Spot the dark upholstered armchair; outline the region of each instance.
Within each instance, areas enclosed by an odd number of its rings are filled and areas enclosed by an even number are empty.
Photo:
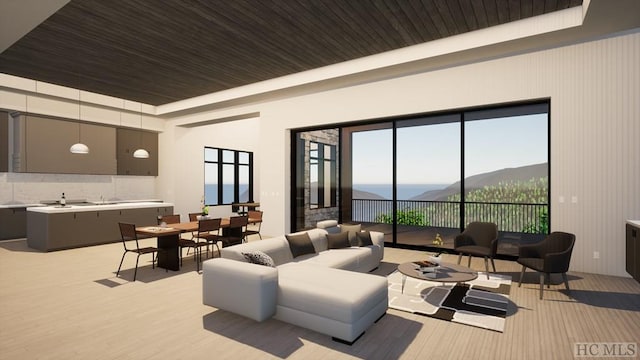
[[[463,255],[469,255],[468,266],[470,266],[471,256],[483,257],[484,259],[487,278],[489,278],[488,260],[490,258],[494,273],[496,271],[493,259],[497,250],[498,234],[497,225],[489,222],[471,222],[463,232],[454,239],[454,250],[459,253],[458,264],[460,264]]]
[[[552,232],[543,240],[536,244],[519,246],[519,257],[517,262],[522,265],[522,271],[520,277],[519,288],[521,285],[526,268],[530,268],[540,272],[540,299],[543,299],[543,292],[545,277],[549,288],[550,273],[561,273],[567,290],[570,290],[567,279],[566,273],[568,270],[573,249],[575,242],[575,235],[570,233],[560,232]]]

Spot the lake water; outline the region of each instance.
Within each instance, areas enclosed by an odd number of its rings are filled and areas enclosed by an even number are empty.
[[[205,197],[208,204],[217,204],[217,198],[218,184],[205,184]],[[223,203],[228,204],[234,202],[234,189],[232,184],[224,184],[223,187]],[[248,202],[248,184],[240,184],[240,197],[239,202]]]

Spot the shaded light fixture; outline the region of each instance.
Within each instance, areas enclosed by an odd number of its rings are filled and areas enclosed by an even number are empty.
[[[73,144],[70,148],[70,152],[74,154],[88,154],[89,152],[89,147],[83,143],[81,141],[81,125],[79,121],[78,124],[78,143]],[[81,119],[81,113],[80,115],[81,108],[80,95],[79,93],[78,104],[78,121],[82,120]]]
[[[133,154],[134,159],[135,158],[139,158],[144,159],[149,158],[149,152],[145,149],[141,147],[141,148],[136,149]],[[140,104],[140,130],[141,128],[140,137],[140,144],[142,147],[142,104]]]
[[[133,154],[133,157],[138,158],[149,158],[149,154],[148,151],[142,148],[135,150]]]

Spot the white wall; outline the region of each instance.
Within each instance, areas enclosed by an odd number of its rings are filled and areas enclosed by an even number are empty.
[[[258,117],[230,122],[187,128],[176,126],[169,124],[159,138],[160,155],[162,160],[159,164],[158,189],[158,196],[167,201],[174,203],[174,212],[181,215],[184,221],[189,213],[200,211],[200,202],[204,192],[203,184],[204,180],[204,147],[208,146],[228,149],[254,152],[254,201],[260,201],[260,161],[261,157],[259,153],[261,121]],[[231,206],[215,206],[210,208],[210,214],[217,216],[229,216],[231,212]]]
[[[625,276],[625,219],[640,219],[640,33],[636,32],[612,38],[477,63],[257,105],[261,115],[259,130],[250,122],[239,124],[210,125],[205,132],[215,134],[209,145],[236,147],[228,144],[235,131],[242,132],[249,130],[253,134],[256,154],[262,159],[259,163],[260,200],[267,219],[263,225],[264,233],[273,235],[287,232],[290,228],[290,172],[289,129],[293,128],[492,104],[543,98],[551,98],[551,213],[552,229],[576,233],[577,239],[571,270]],[[184,154],[197,154],[196,150],[203,145],[201,129],[189,129],[176,134],[176,144]],[[176,191],[189,191],[189,202],[195,203],[201,195],[194,189],[184,189],[197,185],[194,179],[175,177]],[[175,173],[190,172],[201,180],[197,161],[179,163]],[[600,260],[593,260],[593,251],[600,252]],[[199,139],[187,147],[192,137]]]

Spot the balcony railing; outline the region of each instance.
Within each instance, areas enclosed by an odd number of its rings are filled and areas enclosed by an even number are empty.
[[[496,223],[499,231],[518,232],[529,232],[540,233],[544,229],[548,228],[548,204],[516,203],[481,202],[465,202],[465,222],[484,221]],[[409,218],[418,222],[405,225],[419,225],[437,227],[460,228],[460,202],[442,201],[429,201],[397,200],[397,212],[403,212],[405,219]],[[383,222],[389,223],[393,213],[393,200],[352,199],[352,221],[359,222],[368,222],[372,223]]]

